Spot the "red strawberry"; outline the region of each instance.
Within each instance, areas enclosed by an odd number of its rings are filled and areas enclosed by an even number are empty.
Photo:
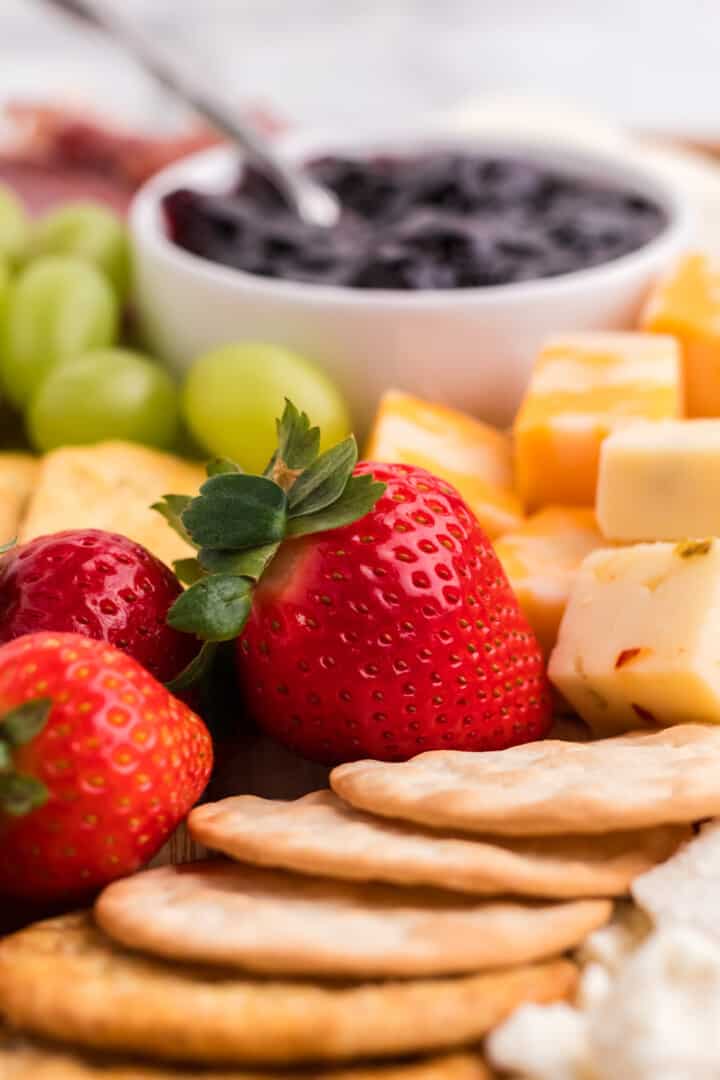
[[[250,707],[263,729],[305,756],[330,763],[365,757],[401,761],[425,750],[447,748],[470,750],[498,749],[545,735],[551,714],[541,653],[491,545],[459,494],[447,484],[416,466],[360,464],[355,474],[371,473],[388,486],[383,496],[360,522],[285,544],[258,586],[238,651],[238,662]]]
[[[151,859],[202,793],[210,774],[213,756],[210,736],[201,720],[127,655],[105,644],[77,634],[43,632],[22,637],[0,648],[0,894],[41,902],[70,901],[91,894],[109,881],[132,872]]]
[[[287,412],[280,425],[281,445],[264,478],[229,474],[212,477],[182,511],[181,522],[199,548],[199,564],[207,573],[176,602],[169,616],[171,624],[210,639],[225,640],[242,632],[236,656],[250,709],[261,727],[300,754],[329,764],[367,756],[395,760],[436,748],[471,750],[497,749],[544,736],[550,724],[550,695],[540,648],[522,612],[489,541],[459,494],[448,484],[413,466],[356,463],[353,439],[317,458],[316,446],[309,449],[308,419]]]
[[[98,530],[74,530],[41,537],[8,551],[0,560],[0,644],[28,633],[44,630],[76,632],[104,641],[128,653],[161,681],[169,681],[188,665],[198,651],[197,641],[170,628],[166,622],[167,611],[183,590],[174,574],[144,547],[122,536]]]

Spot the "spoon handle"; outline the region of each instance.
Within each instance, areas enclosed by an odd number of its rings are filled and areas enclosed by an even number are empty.
[[[280,159],[263,136],[237,115],[233,107],[222,100],[216,91],[210,91],[206,83],[174,57],[171,53],[149,37],[141,27],[119,11],[116,5],[111,6],[99,0],[45,0],[52,6],[80,19],[105,33],[124,48],[158,83],[184,102],[242,149],[265,176],[272,181],[284,196],[292,209],[303,219],[313,224],[327,226],[334,224],[339,216],[339,205],[332,194]]]

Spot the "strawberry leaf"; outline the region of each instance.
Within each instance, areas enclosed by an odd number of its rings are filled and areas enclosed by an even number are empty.
[[[216,549],[202,549],[199,558],[202,568],[211,573],[227,573],[241,575],[257,582],[278,550],[280,545],[276,543],[257,547],[240,552]]]
[[[288,493],[289,517],[295,517],[316,512],[324,509],[336,501],[343,492],[355,466],[358,456],[357,445],[354,436],[350,436],[343,441],[323,454],[308,468],[301,474]]]
[[[337,528],[354,522],[365,516],[373,507],[385,490],[386,485],[375,481],[371,473],[351,477],[339,499],[326,508],[310,514],[290,519],[287,525],[287,536],[301,536]]]
[[[204,576],[203,568],[198,559],[192,558],[174,560],[173,567],[174,571],[178,579],[185,585],[189,586],[194,584]]]
[[[47,723],[53,705],[52,698],[38,698],[23,703],[0,717],[0,739],[13,748],[27,744],[43,730]]]
[[[167,621],[170,626],[181,631],[194,634],[202,640],[219,642],[232,639],[240,634],[250,613],[253,584],[245,577],[225,573],[205,577],[185,591],[175,602],[168,613]]]
[[[214,641],[204,641],[198,654],[175,678],[166,684],[167,689],[172,693],[178,693],[191,687],[201,681],[211,668],[219,645]]]
[[[0,555],[4,554],[11,550],[17,543],[17,538],[14,538],[8,542],[4,544],[0,545]]]
[[[170,626],[207,642],[228,642],[240,635],[250,613],[254,588],[286,539],[330,530],[357,521],[369,512],[386,489],[384,484],[376,482],[371,474],[353,475],[358,456],[357,443],[352,435],[319,457],[320,431],[287,399],[282,418],[277,422],[278,448],[262,477],[247,475],[229,459],[218,459],[208,465],[208,477],[196,497],[169,495],[154,507],[198,550],[198,559],[181,559],[174,565],[178,576],[189,587],[174,603],[166,619]],[[204,647],[194,662],[170,685],[174,690],[197,681],[212,660],[211,650]]]
[[[217,475],[237,473],[239,474],[243,473],[243,469],[234,462],[226,458],[219,458],[211,461],[206,465],[207,476],[210,477]]]
[[[199,496],[191,500],[182,513],[182,522],[195,545],[201,548],[242,549],[279,542],[285,534],[287,497],[280,487],[266,478],[240,474],[221,474],[210,478],[201,487]]]
[[[278,448],[266,471],[266,476],[271,475],[277,461],[281,461],[288,470],[303,470],[309,467],[319,455],[320,431],[318,427],[312,427],[308,417],[304,412],[300,413],[293,403],[286,399],[283,415],[277,422]]]
[[[152,508],[162,515],[177,534],[191,546],[195,546],[183,523],[181,516],[183,512],[193,500],[191,496],[169,494],[164,496],[159,502],[152,504]]]
[[[0,776],[0,810],[11,817],[18,817],[23,816],[40,807],[47,801],[48,795],[47,787],[34,777],[14,774]]]

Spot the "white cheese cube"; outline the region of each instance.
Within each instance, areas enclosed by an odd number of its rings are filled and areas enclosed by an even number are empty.
[[[638,422],[617,430],[606,439],[601,449],[597,501],[597,521],[605,537],[617,541],[679,540],[688,537],[720,536],[720,420],[697,419],[672,421]]]
[[[604,736],[645,727],[666,726],[686,722],[720,722],[720,540],[707,539],[676,544],[660,543],[597,551],[586,558],[576,576],[548,669],[551,681],[598,736]]]

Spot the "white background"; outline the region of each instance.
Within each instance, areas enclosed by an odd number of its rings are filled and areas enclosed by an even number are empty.
[[[294,120],[316,124],[377,123],[379,119],[400,119],[492,94],[519,93],[526,96],[568,100],[638,127],[720,135],[720,0],[114,0],[147,21],[157,33],[174,42],[242,99],[273,102]],[[0,99],[16,94],[37,98],[60,93],[155,126],[168,126],[176,115],[116,52],[91,35],[68,27],[45,9],[43,0],[0,0]]]

